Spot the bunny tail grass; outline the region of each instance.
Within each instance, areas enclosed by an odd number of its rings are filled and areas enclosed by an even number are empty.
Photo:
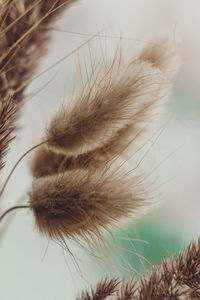
[[[139,177],[123,176],[121,172],[111,172],[111,170],[95,171],[90,172],[87,170],[72,170],[56,175],[48,176],[41,178],[35,179],[33,183],[32,189],[29,194],[30,200],[30,206],[35,216],[35,220],[39,231],[54,239],[54,238],[62,240],[66,237],[80,237],[98,235],[103,230],[109,230],[110,226],[118,222],[123,218],[134,218],[140,214],[148,204],[148,197],[150,198],[146,190],[143,179]]]
[[[150,49],[144,50],[141,56],[129,62],[129,64],[113,68],[102,77],[89,89],[81,97],[77,99],[75,104],[72,108],[62,107],[53,119],[47,129],[47,133],[45,137],[48,141],[47,146],[53,151],[67,155],[77,157],[86,153],[94,157],[101,154],[111,156],[122,151],[133,139],[136,144],[136,138],[145,133],[152,123],[156,122],[169,95],[172,85],[167,75],[167,60],[169,48],[162,48],[161,52],[167,52],[159,56],[159,47],[154,47]],[[156,65],[156,59],[158,60]]]
[[[125,65],[119,64],[117,67],[115,60],[110,69],[102,77],[96,78],[94,74],[94,84],[84,91],[81,96],[76,98],[75,105],[66,107],[62,107],[49,124],[44,140],[48,140],[47,146],[38,150],[33,158],[31,167],[33,175],[37,177],[60,172],[74,168],[86,168],[91,167],[98,168],[111,160],[115,157],[119,157],[129,147],[137,149],[139,139],[145,137],[159,118],[165,104],[169,96],[173,83],[172,79],[178,66],[178,60],[176,52],[167,40],[158,40],[142,50],[140,55]]]
[[[180,59],[179,50],[178,52],[179,45],[175,45],[169,38],[163,37],[159,37],[159,38],[153,40],[149,46],[143,49],[140,55],[140,59],[143,61],[146,61],[150,63],[155,67],[161,70],[169,80],[173,80],[179,68],[180,63]]]

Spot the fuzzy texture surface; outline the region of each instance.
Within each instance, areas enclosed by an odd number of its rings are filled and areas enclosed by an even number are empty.
[[[47,141],[47,148],[43,147],[43,152],[40,148],[33,159],[32,170],[34,175],[39,176],[45,166],[44,164],[40,165],[40,171],[38,170],[39,166],[37,162],[42,155],[44,161],[47,161],[50,154],[51,158],[55,152],[55,158],[52,163],[56,172],[61,169],[59,165],[55,165],[54,161],[60,161],[61,157],[66,156],[62,161],[63,171],[69,168],[87,168],[92,167],[97,168],[102,165],[119,156],[128,149],[137,149],[137,145],[141,138],[145,139],[148,135],[152,127],[158,120],[169,97],[173,84],[173,80],[178,63],[177,52],[167,41],[158,40],[150,46],[144,48],[139,56],[133,59],[127,64],[113,62],[110,68],[102,75],[97,76],[92,73],[93,81],[75,100],[75,104],[62,107],[50,122],[43,140]]]
[[[69,156],[76,156],[112,145],[111,147],[120,149],[139,133],[145,126],[156,120],[159,114],[159,109],[165,102],[169,94],[169,89],[171,85],[160,69],[154,67],[151,63],[138,59],[129,65],[121,67],[115,71],[107,73],[101,80],[102,81],[88,91],[88,93],[76,101],[76,103],[71,110],[68,108],[62,108],[54,118],[47,130],[47,136],[44,138],[48,141],[48,145],[53,151],[62,152]],[[116,139],[117,141],[117,146],[113,147]]]
[[[78,236],[84,239],[88,236],[96,235],[100,237],[103,230],[109,230],[110,226],[118,223],[121,218],[138,216],[143,210],[143,206],[147,205],[147,197],[143,179],[139,177],[127,176],[123,176],[121,171],[104,170],[100,171],[99,170],[91,172],[87,170],[72,170],[59,174],[36,179],[33,183],[32,190],[29,194],[30,198],[30,206],[35,216],[36,225],[40,231],[54,239],[62,240],[66,237],[70,238]]]
[[[167,300],[182,300],[186,299],[191,300],[196,300],[200,299],[200,240],[190,244],[185,252],[180,252],[177,258],[173,257],[170,259],[166,260],[159,266],[153,268],[150,275],[145,277],[138,283],[134,278],[128,283],[120,282],[115,279],[106,279],[98,283],[96,287],[91,289],[91,292],[84,291],[81,296],[76,298],[79,300],[101,300],[105,299],[116,300]],[[117,282],[117,286],[112,290],[107,292],[107,287]],[[99,285],[101,288],[101,294],[99,294]]]
[[[92,290],[83,292],[81,296],[76,299],[79,300],[96,300],[105,299],[110,296],[111,296],[117,292],[119,283],[119,280],[115,279],[110,279],[110,280],[107,278],[98,283],[95,288],[91,288],[91,289]]]
[[[125,163],[121,155],[129,146],[137,148],[138,140],[142,134],[147,133],[152,124],[155,123],[168,98],[172,86],[172,82],[166,64],[171,68],[169,56],[170,48],[164,47],[165,54],[156,45],[150,49],[143,49],[140,55],[125,65],[120,64],[111,67],[102,77],[94,79],[93,84],[80,95],[73,106],[62,107],[52,120],[47,128],[47,132],[44,138],[46,142],[41,148],[37,150],[33,158],[31,168],[33,174],[36,178],[30,193],[30,206],[34,213],[37,226],[41,232],[45,233],[54,239],[64,240],[64,237],[73,237],[78,236],[86,239],[94,235],[101,237],[101,232],[105,229],[109,232],[109,228],[123,219],[130,217],[135,218],[148,207],[148,200],[152,200],[151,184],[146,182],[147,176],[139,174],[137,168],[126,172],[118,166]],[[123,161],[119,163],[121,157]]]

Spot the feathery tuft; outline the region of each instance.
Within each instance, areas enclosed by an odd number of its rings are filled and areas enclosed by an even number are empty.
[[[164,260],[161,265],[153,268],[149,277],[144,277],[141,281],[137,282],[133,279],[127,284],[118,284],[118,288],[116,292],[113,296],[112,300],[162,300],[167,300],[171,299],[176,300],[184,300],[182,299],[195,300],[200,299],[200,238],[197,243],[194,242],[190,244],[185,252],[180,252],[177,258],[173,257],[170,259]],[[98,294],[93,293],[93,297],[88,299],[93,300],[99,299]],[[84,297],[78,300],[85,300]]]
[[[47,128],[47,132],[44,138],[47,142],[47,147],[56,153],[65,155],[73,161],[72,167],[85,167],[94,166],[95,168],[124,152],[127,148],[137,146],[137,141],[147,133],[156,122],[161,113],[170,93],[173,84],[169,77],[172,61],[176,60],[177,54],[171,50],[171,47],[165,43],[165,47],[161,42],[156,44],[151,48],[147,47],[142,51],[140,56],[132,60],[129,64],[116,66],[112,66],[109,71],[99,78],[94,77],[94,84],[79,97],[77,97],[74,107],[62,107],[52,120]],[[48,151],[44,150],[43,155],[48,155]],[[173,66],[176,70],[177,65]]]
[[[138,216],[143,211],[143,207],[148,205],[148,200],[149,195],[147,195],[143,179],[139,177],[133,177],[129,176],[123,177],[122,172],[115,172],[105,169],[101,171],[73,170],[64,172],[57,175],[48,176],[41,178],[35,179],[33,183],[32,190],[29,194],[30,200],[30,206],[35,216],[36,224],[39,230],[54,239],[55,238],[62,240],[66,237],[74,237],[77,235],[82,237],[95,235],[99,237],[104,229],[109,231],[110,226],[113,225],[123,218]]]
[[[151,198],[151,193],[146,193],[146,183],[138,175],[124,176],[122,170],[108,172],[103,168],[112,169],[114,161],[132,142],[136,143],[137,138],[147,130],[160,114],[159,110],[163,105],[168,97],[171,85],[164,71],[157,67],[162,65],[160,58],[158,66],[154,66],[153,61],[137,58],[125,66],[112,67],[104,76],[98,79],[95,78],[93,87],[86,91],[76,102],[74,106],[60,109],[49,125],[44,139],[46,143],[35,155],[32,165],[32,172],[37,179],[33,182],[33,187],[30,193],[30,205],[35,215],[37,225],[40,231],[46,233],[51,237],[60,239],[77,235],[82,236],[95,234],[100,235],[103,228],[107,229],[122,218],[138,214],[148,203],[147,199]]]
[[[59,169],[62,172],[66,170],[66,156],[62,154],[58,154],[51,151],[44,146],[42,146],[38,148],[33,155],[31,159],[31,164],[30,166],[33,176],[37,178],[55,174],[59,173]]]
[[[172,80],[176,74],[179,67],[180,61],[180,55],[178,55],[179,51],[178,50],[178,45],[174,45],[170,39],[165,37],[160,37],[151,42],[152,46],[145,47],[142,51],[139,57],[143,61],[149,62],[150,63],[155,67],[161,70],[169,80]]]
[[[44,139],[48,141],[48,146],[55,151],[64,153],[69,156],[76,156],[105,147],[117,139],[118,150],[124,143],[128,144],[133,137],[137,135],[141,129],[152,122],[158,113],[156,109],[165,103],[169,87],[162,72],[147,62],[136,61],[131,64],[117,71],[115,75],[111,74],[106,75],[102,83],[95,86],[82,98],[78,99],[74,107],[70,110],[67,108],[60,110],[51,122],[47,130],[47,135]]]

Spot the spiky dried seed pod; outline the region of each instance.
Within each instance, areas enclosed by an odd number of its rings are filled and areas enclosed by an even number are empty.
[[[82,292],[81,296],[76,298],[78,299],[76,300],[99,300],[108,299],[106,298],[114,294],[118,289],[119,280],[115,279],[114,278],[110,280],[106,278],[105,279],[101,281],[97,284],[95,288],[91,288],[91,290],[89,293],[88,291]]]
[[[131,281],[127,283],[128,282],[122,282],[120,289],[118,290],[116,294],[115,299],[117,298],[117,300],[133,300],[137,290],[136,285],[136,281],[132,279],[133,280],[129,280]],[[112,299],[114,300],[114,298]]]
[[[112,300],[162,300],[186,300],[184,299],[193,300],[198,300],[200,295],[200,238],[197,243],[194,242],[190,244],[185,252],[180,252],[177,258],[173,257],[170,259],[164,260],[162,264],[153,268],[149,277],[145,276],[139,281],[131,280],[126,286],[123,282],[118,284],[116,293],[113,294]],[[92,296],[88,299],[93,300],[99,299],[97,293],[95,293],[95,289],[94,287]],[[80,300],[85,300],[84,296],[83,298],[77,298]],[[87,295],[87,291],[83,295]]]

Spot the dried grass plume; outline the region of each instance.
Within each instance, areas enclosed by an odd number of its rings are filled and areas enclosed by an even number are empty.
[[[55,19],[63,9],[76,0],[2,0],[0,3],[0,168],[2,168],[5,162],[5,156],[8,149],[9,143],[14,137],[12,134],[14,130],[15,126],[14,122],[18,116],[15,112],[19,112],[25,97],[23,92],[30,82],[38,64],[38,61],[45,52],[45,47],[47,43],[50,31],[49,26]]]
[[[106,279],[102,281],[94,288],[93,288],[91,293],[85,291],[77,300],[84,300],[109,299],[110,294],[112,300],[178,300],[196,300],[200,299],[200,239],[197,243],[194,242],[190,244],[185,252],[180,252],[177,258],[173,257],[170,259],[166,260],[159,266],[153,268],[150,275],[145,277],[138,283],[134,278],[127,284],[120,282],[115,279]],[[114,290],[108,292],[106,287],[115,282],[119,283]],[[104,297],[99,297],[99,285],[101,288],[101,294]]]
[[[145,48],[139,57],[133,57],[132,61],[126,64],[118,64],[113,62],[112,67],[102,76],[95,78],[94,84],[90,87],[79,97],[77,96],[76,103],[71,107],[62,107],[53,119],[48,127],[46,136],[43,138],[48,141],[48,146],[54,151],[65,154],[68,156],[76,156],[101,149],[110,147],[114,151],[118,151],[130,142],[138,133],[143,134],[147,128],[151,127],[151,123],[156,121],[162,108],[168,98],[173,83],[169,78],[169,73],[171,73],[171,61],[175,60],[174,55],[170,60],[169,57],[172,53],[171,48],[156,43],[153,47],[149,46]],[[176,64],[173,69],[176,69]]]
[[[109,231],[111,226],[117,224],[123,218],[137,217],[143,211],[143,207],[148,205],[146,191],[143,178],[138,177],[128,176],[123,176],[121,172],[117,171],[113,172],[105,169],[100,171],[91,171],[82,169],[80,170],[73,170],[58,174],[36,179],[34,180],[32,190],[29,194],[30,200],[30,207],[34,213],[36,224],[39,230],[51,238],[60,240],[61,242],[65,238],[72,238],[76,239],[77,236],[81,237],[86,240],[92,236],[101,238],[101,232],[106,230]]]
[[[83,237],[94,234],[101,236],[101,230],[106,229],[123,218],[130,217],[136,217],[148,204],[151,194],[144,179],[133,171],[130,177],[116,165],[115,159],[120,157],[127,146],[134,148],[140,135],[147,133],[152,124],[156,122],[169,96],[173,82],[169,79],[167,65],[168,58],[171,48],[164,47],[160,50],[160,44],[150,49],[143,49],[140,55],[126,64],[113,62],[110,69],[102,76],[94,78],[93,84],[88,86],[76,100],[74,105],[62,107],[49,124],[44,140],[47,142],[36,153],[31,166],[33,174],[36,178],[30,193],[30,206],[34,213],[37,225],[40,231],[45,233],[54,238],[63,239],[67,237],[78,235]],[[108,168],[113,171],[107,173]]]

